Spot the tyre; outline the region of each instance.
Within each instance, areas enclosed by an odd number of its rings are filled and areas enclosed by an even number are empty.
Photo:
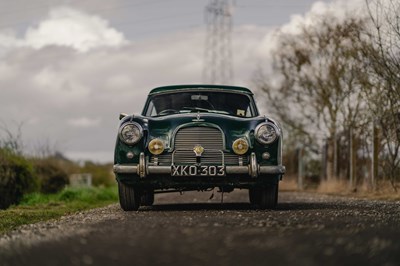
[[[278,200],[278,184],[273,184],[275,185],[268,185],[267,187],[263,188],[260,196],[260,200],[259,205],[260,209],[276,209]]]
[[[120,182],[118,182],[119,200],[121,208],[125,211],[135,211],[139,209],[141,201],[140,202],[141,199],[139,191],[133,187],[127,186],[124,184]]]
[[[261,189],[254,188],[250,188],[249,191],[249,198],[251,205],[256,206],[258,206],[260,204],[261,198]]]
[[[154,202],[154,191],[152,190],[147,190],[145,191],[144,191],[141,197],[141,205],[146,206],[152,206]]]
[[[276,185],[268,185],[267,187],[263,188],[253,188],[249,189],[249,198],[250,202],[252,205],[261,209],[275,209],[277,205],[278,197],[278,184],[274,184]]]

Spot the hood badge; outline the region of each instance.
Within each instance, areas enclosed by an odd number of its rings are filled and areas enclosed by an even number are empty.
[[[197,122],[204,121],[204,119],[201,119],[200,112],[198,112],[195,119],[194,119],[191,121]]]
[[[200,157],[203,153],[204,152],[204,148],[200,145],[196,145],[193,149],[194,153],[195,153],[196,157]]]

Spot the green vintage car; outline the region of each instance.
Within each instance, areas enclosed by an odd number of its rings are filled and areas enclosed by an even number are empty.
[[[250,203],[262,209],[272,209],[277,206],[278,192],[278,185],[285,171],[282,161],[282,130],[278,123],[268,117],[259,115],[252,93],[249,89],[243,87],[211,85],[180,85],[160,87],[151,90],[141,115],[120,115],[120,124],[115,148],[114,169],[118,183],[120,204],[124,211],[138,210],[139,206],[151,206],[154,201],[154,193],[161,193],[191,191],[207,191],[218,187],[220,192],[231,192],[236,188],[249,190]]]

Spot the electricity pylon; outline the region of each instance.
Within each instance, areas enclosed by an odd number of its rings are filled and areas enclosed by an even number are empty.
[[[232,54],[231,41],[233,9],[233,3],[229,0],[211,0],[205,9],[205,20],[207,27],[207,33],[205,47],[203,73],[203,82],[213,84],[231,84],[233,81],[233,77]]]

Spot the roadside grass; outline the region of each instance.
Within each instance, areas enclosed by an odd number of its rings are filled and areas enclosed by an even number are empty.
[[[114,186],[112,187],[86,188],[67,188],[56,194],[47,194],[35,193],[26,195],[18,206],[12,206],[5,210],[0,210],[0,235],[16,228],[21,225],[34,223],[51,219],[58,218],[66,214],[70,214],[84,210],[105,206],[117,202],[118,198],[117,188]]]

